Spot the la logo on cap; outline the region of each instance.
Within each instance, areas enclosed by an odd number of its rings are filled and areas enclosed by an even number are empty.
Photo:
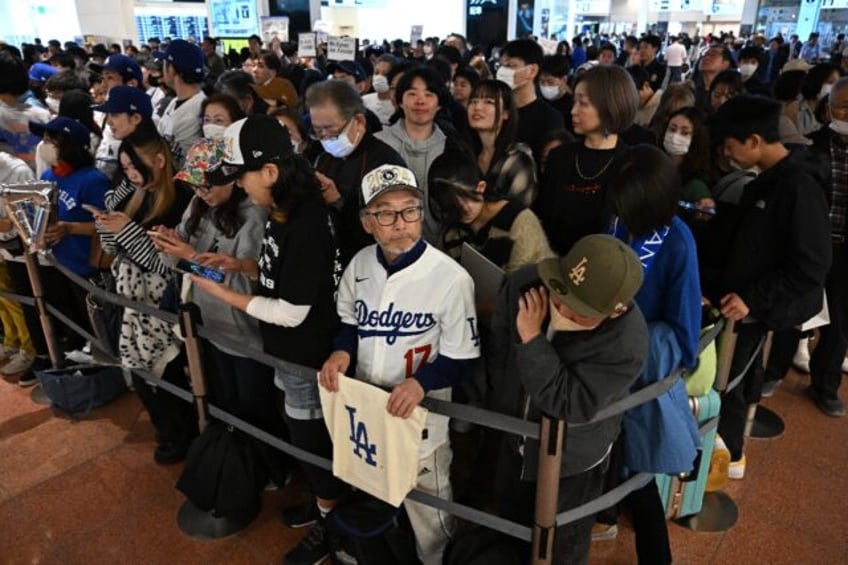
[[[569,277],[573,284],[578,287],[586,280],[586,274],[588,266],[588,259],[584,256],[577,265],[571,269],[569,273]]]
[[[262,156],[263,154],[264,153],[260,150],[254,150],[252,151],[252,155],[254,158],[258,158]]]

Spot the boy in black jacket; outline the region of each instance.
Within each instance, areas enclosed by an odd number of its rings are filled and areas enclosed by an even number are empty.
[[[712,121],[714,139],[723,145],[724,154],[743,169],[758,168],[762,173],[746,186],[739,205],[739,220],[732,228],[721,276],[711,288],[705,285],[705,291],[714,304],[720,304],[722,314],[730,320],[742,321],[731,371],[731,379],[740,373],[766,331],[793,328],[821,311],[824,282],[831,262],[831,249],[828,208],[824,189],[803,148],[787,149],[780,141],[778,126],[780,107],[778,103],[762,97],[744,95],[733,98],[718,109]],[[724,395],[719,430],[731,454],[730,478],[743,478],[745,465],[743,452],[744,430],[748,404],[759,400],[761,385],[761,372],[751,370],[739,386]]]

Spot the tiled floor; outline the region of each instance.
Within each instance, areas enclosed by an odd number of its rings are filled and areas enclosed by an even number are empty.
[[[176,513],[185,498],[174,488],[181,467],[159,467],[152,462],[153,434],[147,416],[131,394],[75,423],[30,400],[30,391],[0,380],[0,564],[208,564],[250,564],[279,563],[281,555],[305,532],[287,529],[276,518],[276,509],[298,496],[301,488],[297,483],[279,492],[265,493],[263,512],[248,529],[228,539],[198,542],[184,535],[177,526]],[[848,563],[848,427],[848,420],[824,417],[805,396],[806,379],[792,372],[773,398],[764,402],[784,418],[788,431],[778,440],[748,442],[748,477],[727,487],[726,491],[739,506],[739,520],[734,528],[724,533],[695,533],[674,524],[669,525],[675,562],[685,564],[716,563],[823,564]],[[633,533],[623,526],[617,540],[594,543],[590,560],[594,564],[634,564]]]

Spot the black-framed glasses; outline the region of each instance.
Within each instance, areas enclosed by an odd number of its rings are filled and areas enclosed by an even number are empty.
[[[423,206],[412,206],[399,211],[391,210],[382,210],[375,212],[364,212],[364,215],[369,215],[374,217],[378,224],[384,227],[394,226],[400,216],[406,223],[413,223],[421,220],[423,210]]]
[[[212,186],[208,185],[202,185],[192,184],[191,186],[194,191],[203,194],[207,194],[211,192],[212,188]]]
[[[317,127],[313,126],[310,133],[311,138],[318,141],[325,140],[336,139],[346,132],[347,129],[353,121],[353,116],[339,129],[333,130],[329,127]]]

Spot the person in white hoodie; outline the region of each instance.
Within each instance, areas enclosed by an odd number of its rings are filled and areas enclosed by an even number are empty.
[[[427,181],[430,165],[445,149],[446,135],[436,123],[436,115],[448,102],[449,94],[442,80],[431,67],[417,67],[406,72],[398,84],[395,95],[397,104],[403,115],[395,124],[375,134],[376,137],[397,151],[413,172],[424,195],[425,210],[423,232],[425,240],[433,245],[439,246],[441,228],[429,208]]]

